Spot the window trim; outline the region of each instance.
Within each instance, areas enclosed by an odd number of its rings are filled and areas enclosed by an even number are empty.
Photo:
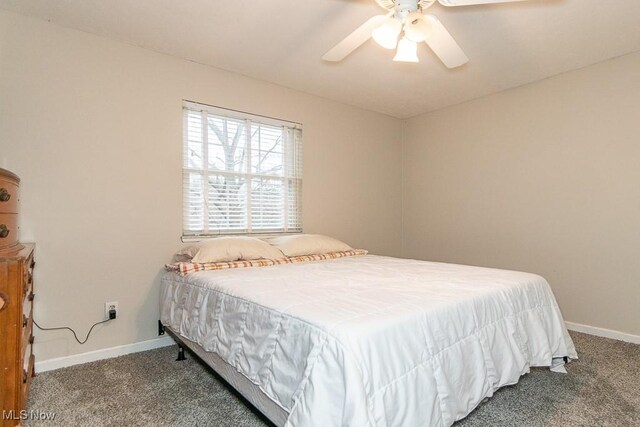
[[[286,126],[302,130],[302,123],[281,119],[263,115],[250,113],[238,110],[231,109],[187,100],[183,100],[183,109],[186,108],[198,110],[205,109],[209,113],[237,120],[251,120],[257,117],[260,118],[260,123],[268,125],[279,126]]]
[[[239,230],[204,230],[200,233],[186,233],[185,224],[185,192],[186,188],[183,183],[182,207],[183,211],[181,238],[182,242],[189,242],[200,241],[223,236],[248,236],[265,238],[284,235],[293,235],[303,233],[303,225],[302,190],[303,174],[298,177],[286,176],[281,177],[272,175],[248,173],[242,174],[224,171],[214,171],[220,175],[243,175],[250,178],[279,179],[283,180],[285,195],[288,190],[289,180],[294,179],[298,180],[300,184],[298,207],[298,221],[301,227],[291,230],[288,226],[288,213],[284,214],[284,227],[280,229],[259,229],[251,232],[251,187],[247,186],[247,229]],[[202,173],[205,177],[212,171],[207,168],[200,169],[188,167],[185,162],[186,142],[185,136],[188,128],[184,110],[200,111],[204,114],[217,116],[234,120],[246,120],[248,127],[250,122],[269,126],[284,127],[294,130],[302,131],[302,123],[216,106],[187,100],[183,100],[182,105],[183,122],[182,161],[181,174],[184,180],[185,173]],[[203,148],[203,165],[208,164],[208,150]],[[251,160],[251,145],[249,140],[247,160]],[[203,136],[203,147],[208,147],[206,133]],[[302,146],[296,149],[298,156],[302,157]],[[287,211],[288,208],[286,204],[282,207]],[[207,203],[206,196],[203,202]],[[208,207],[204,207],[206,213]]]

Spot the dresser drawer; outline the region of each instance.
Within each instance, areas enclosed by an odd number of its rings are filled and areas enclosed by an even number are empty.
[[[23,312],[23,328],[25,327],[24,320],[24,319],[28,320],[32,316],[33,304],[34,295],[31,291],[25,299],[24,298],[22,314]]]
[[[23,313],[27,315],[31,312],[34,298],[35,298],[35,295],[32,287],[28,287],[27,291],[23,296]],[[25,287],[26,289],[26,284]]]
[[[0,213],[0,250],[13,246],[17,244],[18,233],[17,226],[17,219],[18,215],[14,213]]]
[[[21,360],[23,361],[23,364],[25,371],[28,366],[28,360],[32,354],[33,352],[32,350],[35,339],[32,333],[30,333],[28,338],[27,339],[24,343],[21,356],[22,356]]]
[[[18,187],[16,183],[10,181],[0,177],[0,213],[18,213]]]
[[[33,320],[32,305],[28,305],[30,306],[26,309],[29,311],[24,313],[21,322],[22,328],[21,337],[23,345],[29,342],[32,335],[33,329]]]
[[[21,407],[25,409],[27,404],[28,398],[28,394],[31,382],[31,379],[34,375],[35,356],[32,354],[25,360],[24,366],[27,368],[23,370],[22,375],[22,379],[21,402]]]
[[[31,294],[33,293],[33,271],[35,264],[33,257],[33,252],[31,252],[30,256],[25,260],[24,264],[23,275],[24,275],[23,284],[22,294],[23,298],[27,298]]]

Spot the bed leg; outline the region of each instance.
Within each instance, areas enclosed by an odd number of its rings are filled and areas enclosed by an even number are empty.
[[[565,363],[565,364],[569,362],[569,360],[568,356],[564,356],[563,359]]]
[[[179,347],[178,352],[178,356],[176,360],[177,361],[182,361],[186,360],[184,349],[180,344]]]
[[[164,326],[161,321],[162,320],[158,320],[158,336],[165,335],[165,330]]]

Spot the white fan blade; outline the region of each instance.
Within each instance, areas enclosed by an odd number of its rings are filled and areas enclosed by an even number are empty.
[[[382,15],[378,15],[371,18],[344,39],[325,54],[322,59],[326,61],[337,62],[342,60],[360,46],[370,39],[373,31],[385,22],[388,16]]]
[[[440,59],[448,68],[456,68],[468,62],[468,58],[466,55],[437,17],[433,15],[425,15],[431,24],[433,29],[432,32],[425,41],[428,45]]]
[[[440,4],[450,7],[455,6],[464,6],[486,4],[505,3],[512,2],[527,1],[525,0],[438,0]]]

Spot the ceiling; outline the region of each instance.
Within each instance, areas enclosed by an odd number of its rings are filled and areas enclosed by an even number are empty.
[[[385,12],[371,0],[187,0],[0,0],[0,8],[49,20],[58,24],[118,40],[338,101],[402,118],[409,117],[521,85],[628,53],[640,50],[640,0],[531,0],[518,3],[451,8],[435,5],[429,10],[438,16],[470,58],[470,62],[459,69],[447,70],[423,43],[419,48],[420,64],[392,63],[393,52],[381,48],[371,40],[340,63],[326,63],[320,59],[324,53],[371,16]]]

